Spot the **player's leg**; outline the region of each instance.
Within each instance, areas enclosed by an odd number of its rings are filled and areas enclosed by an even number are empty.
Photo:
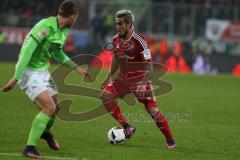
[[[153,119],[155,122],[157,126],[161,131],[164,135],[166,139],[167,143],[166,147],[169,148],[175,148],[176,146],[176,145],[171,132],[170,129],[169,125],[167,121],[167,120],[164,115],[160,112],[158,107],[156,101],[145,101],[144,104],[147,111]]]
[[[147,111],[153,119],[158,127],[164,135],[166,139],[167,143],[166,147],[169,148],[175,148],[176,146],[175,142],[169,127],[167,120],[161,112],[160,112],[155,99],[154,92],[153,92],[151,84],[147,84],[145,87],[145,89],[142,85],[141,88],[143,90],[139,90],[137,86],[136,91],[135,93],[139,101],[140,102],[144,104]]]
[[[47,86],[49,94],[51,97],[55,105],[56,109],[55,108],[55,112],[52,116],[46,127],[45,132],[50,132],[50,130],[54,123],[56,118],[56,114],[60,108],[59,105],[58,90],[56,85],[49,72],[46,72],[45,75],[45,77],[49,77],[45,80],[47,81],[45,85],[46,86]]]
[[[127,89],[124,89],[124,92],[120,91],[118,88],[113,86],[115,85],[109,84],[104,89],[100,97],[106,109],[112,116],[113,117],[122,125],[125,130],[125,132],[126,138],[130,138],[135,131],[135,128],[130,125],[129,124],[123,115],[116,101],[117,95],[119,96],[120,94],[120,97],[125,95],[127,93]],[[121,87],[121,84],[120,83],[117,85]],[[122,88],[124,88],[123,86]]]
[[[122,114],[120,108],[117,103],[116,100],[116,96],[110,92],[106,90],[104,90],[101,95],[100,97],[106,109],[119,123],[123,126],[127,124],[127,122],[123,115]]]
[[[59,109],[59,102],[58,97],[59,96],[55,95],[51,97],[54,102],[55,106],[56,106],[55,113],[54,115],[53,113],[53,115],[49,121],[46,127],[45,132],[50,132],[50,130],[52,127],[54,123],[56,118],[56,114]]]
[[[23,155],[28,157],[39,158],[39,159],[43,158],[37,151],[35,147],[37,144],[37,143],[45,129],[49,121],[54,114],[56,109],[55,104],[53,100],[49,94],[47,90],[46,90],[42,92],[35,98],[34,97],[34,102],[37,104],[41,111],[40,112],[34,119],[32,123],[32,125],[28,139],[26,148],[24,149],[23,154]]]
[[[53,115],[46,126],[46,127],[42,135],[41,136],[42,139],[46,140],[46,141],[51,149],[55,150],[59,150],[60,147],[58,143],[50,131],[50,130],[52,127],[54,123],[56,118],[56,114],[59,109],[59,100],[57,95],[54,95],[51,97],[54,102],[56,107],[55,114],[53,114]]]
[[[132,136],[136,129],[130,125],[122,114],[120,108],[116,102],[116,95],[115,97],[112,93],[105,91],[101,94],[101,99],[106,109],[112,116],[113,117],[123,126],[126,138],[130,138]]]

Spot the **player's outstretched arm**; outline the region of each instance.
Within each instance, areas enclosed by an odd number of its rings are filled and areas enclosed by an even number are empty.
[[[91,75],[87,73],[85,69],[80,66],[76,67],[78,68],[75,68],[76,73],[77,72],[84,77],[85,77],[90,81],[93,79]]]
[[[30,36],[25,40],[23,45],[21,49],[20,55],[17,63],[16,66],[14,77],[10,80],[9,81],[0,91],[7,92],[14,88],[14,87],[19,79],[22,75],[25,69],[31,58],[33,53],[37,47],[38,45],[38,43]]]
[[[66,55],[62,50],[57,50],[59,51],[55,51],[53,55],[54,59],[56,59],[56,60],[64,65],[67,65],[65,66],[72,68],[70,69],[74,69],[77,72],[82,76],[88,79],[88,80],[92,80],[92,76],[89,74],[88,74],[86,70],[80,66],[79,66]]]

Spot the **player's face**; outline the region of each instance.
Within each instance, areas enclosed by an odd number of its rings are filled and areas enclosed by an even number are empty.
[[[119,36],[124,38],[127,34],[130,29],[129,25],[126,23],[125,23],[123,18],[116,18],[116,23],[115,21],[116,25],[115,23],[116,27],[116,29],[119,35]]]
[[[73,15],[69,17],[68,18],[66,25],[67,28],[70,28],[76,20],[78,16],[79,15]]]

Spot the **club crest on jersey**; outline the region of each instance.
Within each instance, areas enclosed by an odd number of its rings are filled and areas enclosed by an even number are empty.
[[[46,30],[45,29],[41,29],[38,34],[40,38],[41,37],[42,38],[46,36],[47,34]]]

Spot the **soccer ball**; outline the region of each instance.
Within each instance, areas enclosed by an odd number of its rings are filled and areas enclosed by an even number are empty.
[[[108,132],[108,139],[111,144],[123,144],[125,142],[125,138],[124,129],[123,129],[119,127],[115,127],[111,128]]]

